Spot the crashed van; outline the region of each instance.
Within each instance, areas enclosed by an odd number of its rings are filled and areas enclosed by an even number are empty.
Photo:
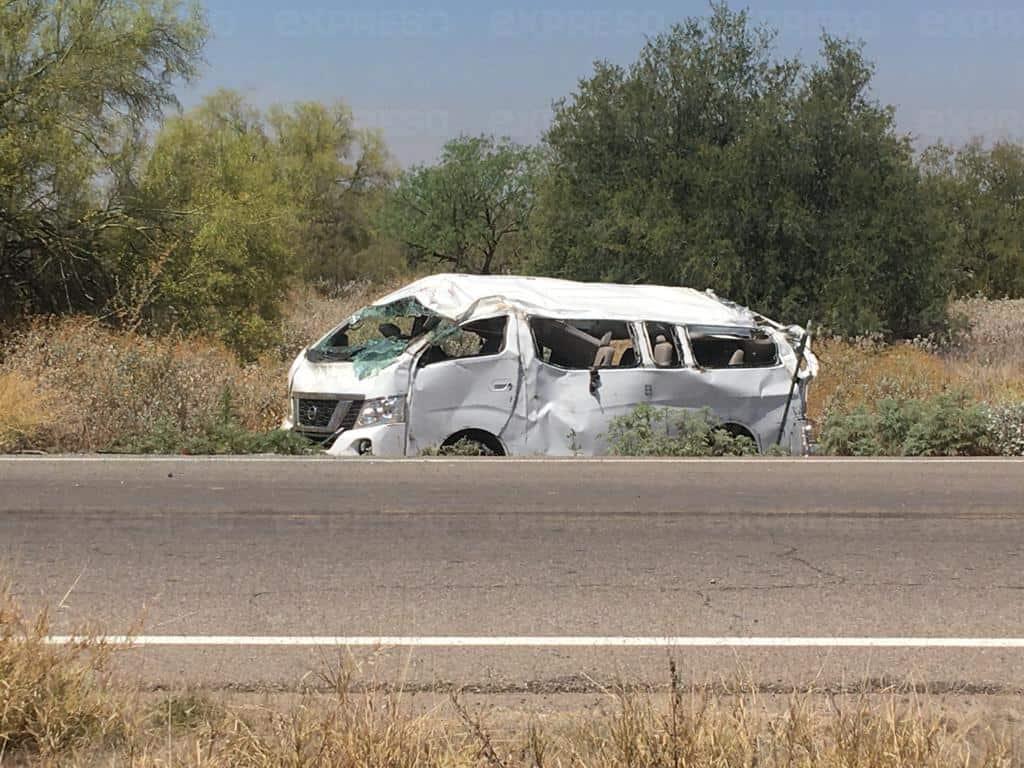
[[[600,455],[608,452],[606,435],[611,419],[631,412],[639,404],[709,410],[731,432],[751,437],[762,452],[779,443],[794,454],[805,451],[807,389],[818,368],[803,328],[781,325],[712,293],[677,287],[580,283],[547,278],[442,274],[421,279],[359,311],[303,351],[289,372],[290,413],[283,426],[322,443],[333,455],[413,456],[467,439],[498,455]]]

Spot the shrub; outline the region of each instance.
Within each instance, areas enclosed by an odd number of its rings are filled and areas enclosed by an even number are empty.
[[[1024,456],[1024,402],[1013,405],[999,406],[988,408],[986,412],[988,437],[994,453],[1004,456]]]
[[[264,432],[250,431],[240,424],[234,409],[230,387],[222,393],[220,410],[197,425],[194,431],[185,434],[174,422],[162,419],[154,423],[151,429],[124,442],[115,443],[111,448],[119,452],[143,454],[167,454],[208,455],[269,453],[291,455],[306,455],[319,452],[318,448],[307,439],[291,431],[278,429]]]
[[[491,457],[496,455],[492,449],[482,443],[464,436],[453,443],[436,447],[427,447],[420,452],[420,456],[427,457]]]
[[[975,401],[999,405],[1024,401],[1024,358],[1005,357],[999,362],[985,362],[995,355],[994,348],[979,342],[972,350],[969,359],[964,351],[953,350],[942,353],[913,344],[886,345],[875,339],[840,340],[827,338],[818,343],[815,350],[821,361],[821,374],[812,385],[809,401],[809,415],[813,423],[823,424],[833,414],[848,414],[863,406],[872,409],[882,400],[925,400],[950,392],[963,392]],[[1020,331],[1024,335],[1024,322]]]
[[[834,412],[827,419],[821,432],[820,441],[823,451],[830,455],[853,456],[971,456],[992,454],[993,448],[989,435],[989,420],[986,408],[969,400],[965,394],[944,394],[927,400],[881,400],[873,411],[863,404],[849,413]]]
[[[656,408],[642,403],[628,414],[612,419],[607,436],[610,451],[613,455],[628,456],[668,456],[689,457],[712,456],[740,456],[757,454],[756,444],[749,437],[733,435],[721,426],[708,410],[696,412],[677,408]]]

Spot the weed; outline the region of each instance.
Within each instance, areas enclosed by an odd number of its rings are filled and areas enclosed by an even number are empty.
[[[822,428],[820,442],[824,452],[833,455],[864,456],[965,456],[988,455],[995,451],[991,439],[988,413],[985,407],[971,402],[963,393],[941,395],[925,400],[904,400],[884,399],[872,410],[863,405],[848,413],[832,413]]]
[[[253,454],[269,453],[291,455],[306,455],[318,452],[316,446],[305,438],[293,432],[281,429],[262,432],[250,431],[241,425],[234,408],[231,388],[227,387],[222,391],[219,410],[200,421],[186,434],[177,425],[165,419],[158,420],[150,429],[123,443],[115,443],[111,450],[118,452],[142,454],[175,454],[198,455]]]
[[[607,437],[610,451],[613,455],[628,456],[673,456],[688,457],[711,456],[742,456],[757,454],[757,446],[748,436],[730,434],[708,410],[697,411],[675,408],[656,408],[643,403],[625,415],[614,418],[610,424]]]
[[[494,451],[484,444],[472,439],[464,437],[452,443],[436,447],[426,447],[419,453],[423,457],[436,457],[440,456],[451,457],[468,457],[495,456]]]
[[[453,694],[449,711],[435,708],[416,714],[399,687],[373,685],[355,691],[355,671],[349,663],[323,673],[330,692],[305,691],[297,701],[266,698],[259,707],[215,703],[199,692],[187,690],[146,703],[137,691],[110,676],[113,649],[96,638],[65,646],[48,645],[46,613],[27,621],[7,590],[0,593],[0,763],[31,766],[131,765],[140,768],[379,768],[544,768],[550,766],[605,768],[672,768],[690,766],[797,768],[1019,768],[1023,764],[1008,739],[975,718],[960,725],[915,697],[909,700],[897,694],[861,695],[845,700],[813,693],[797,693],[772,704],[761,700],[749,685],[725,694],[698,684],[685,686],[671,663],[669,696],[647,695],[623,683],[607,693],[610,712],[589,712],[562,729],[531,720],[526,727],[488,728],[478,711]]]
[[[29,445],[55,414],[54,404],[39,394],[37,385],[24,375],[17,372],[0,373],[0,452],[12,450],[23,445]]]
[[[26,618],[12,598],[8,588],[0,586],[0,763],[4,754],[29,753],[47,758],[70,752],[82,747],[113,747],[126,735],[123,702],[112,692],[108,671],[112,648],[96,639],[87,639],[73,645],[53,646],[45,643],[50,627],[45,611],[33,619]]]

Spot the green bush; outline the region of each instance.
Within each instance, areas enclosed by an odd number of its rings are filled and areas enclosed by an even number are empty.
[[[687,457],[742,456],[757,454],[757,445],[748,437],[734,435],[720,426],[720,422],[706,409],[698,412],[677,408],[657,408],[641,403],[631,413],[612,419],[607,436],[610,453],[621,456],[668,456]]]
[[[973,403],[962,393],[948,393],[925,400],[909,399],[904,400],[884,399],[873,409],[862,406],[848,413],[834,412],[826,421],[821,432],[820,443],[824,454],[843,456],[967,456],[990,455],[995,451],[990,429],[989,411],[983,404]]]
[[[220,409],[217,413],[201,422],[197,430],[186,432],[171,420],[162,418],[154,422],[148,431],[129,440],[115,444],[111,449],[115,452],[146,454],[176,454],[199,455],[248,454],[268,453],[290,455],[307,455],[319,451],[309,440],[291,431],[278,429],[264,432],[255,432],[247,429],[239,423],[234,407],[230,388],[226,388],[222,393]]]
[[[489,447],[473,439],[463,437],[453,443],[436,447],[427,447],[420,452],[420,456],[425,457],[488,457],[497,455]]]
[[[1024,456],[1024,402],[1012,405],[992,407],[987,409],[987,429],[993,453],[1004,456]]]

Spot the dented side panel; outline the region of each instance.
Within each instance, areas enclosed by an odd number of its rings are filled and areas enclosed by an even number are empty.
[[[598,371],[598,387],[592,393],[590,371],[562,369],[537,360],[529,333],[521,337],[526,363],[529,424],[526,445],[528,453],[558,455],[600,455],[608,452],[606,435],[611,419],[630,413],[637,404],[645,403],[657,407],[708,409],[724,423],[739,425],[751,433],[762,452],[777,442],[796,364],[796,354],[782,333],[773,334],[779,347],[780,364],[770,368],[702,369],[696,366],[689,345],[683,344],[683,366],[676,368],[655,368],[646,341],[637,346],[644,363],[643,367],[625,369],[603,368]],[[816,372],[817,361],[809,354],[807,367],[795,389],[782,443],[797,455],[803,450],[802,432],[807,384]]]
[[[522,369],[515,316],[510,316],[506,332],[505,349],[498,355],[445,360],[418,367],[414,370],[408,402],[408,425],[406,455],[415,456],[425,449],[439,447],[448,437],[465,430],[480,430],[498,438],[509,454],[523,453],[526,417]]]
[[[565,370],[536,361],[531,367],[527,388],[530,396],[527,448],[529,452],[556,455],[600,455],[608,452],[606,437],[607,427],[613,418],[628,414],[642,399],[647,374],[643,369],[603,369],[599,371],[599,386],[591,393],[591,376],[588,370]]]

